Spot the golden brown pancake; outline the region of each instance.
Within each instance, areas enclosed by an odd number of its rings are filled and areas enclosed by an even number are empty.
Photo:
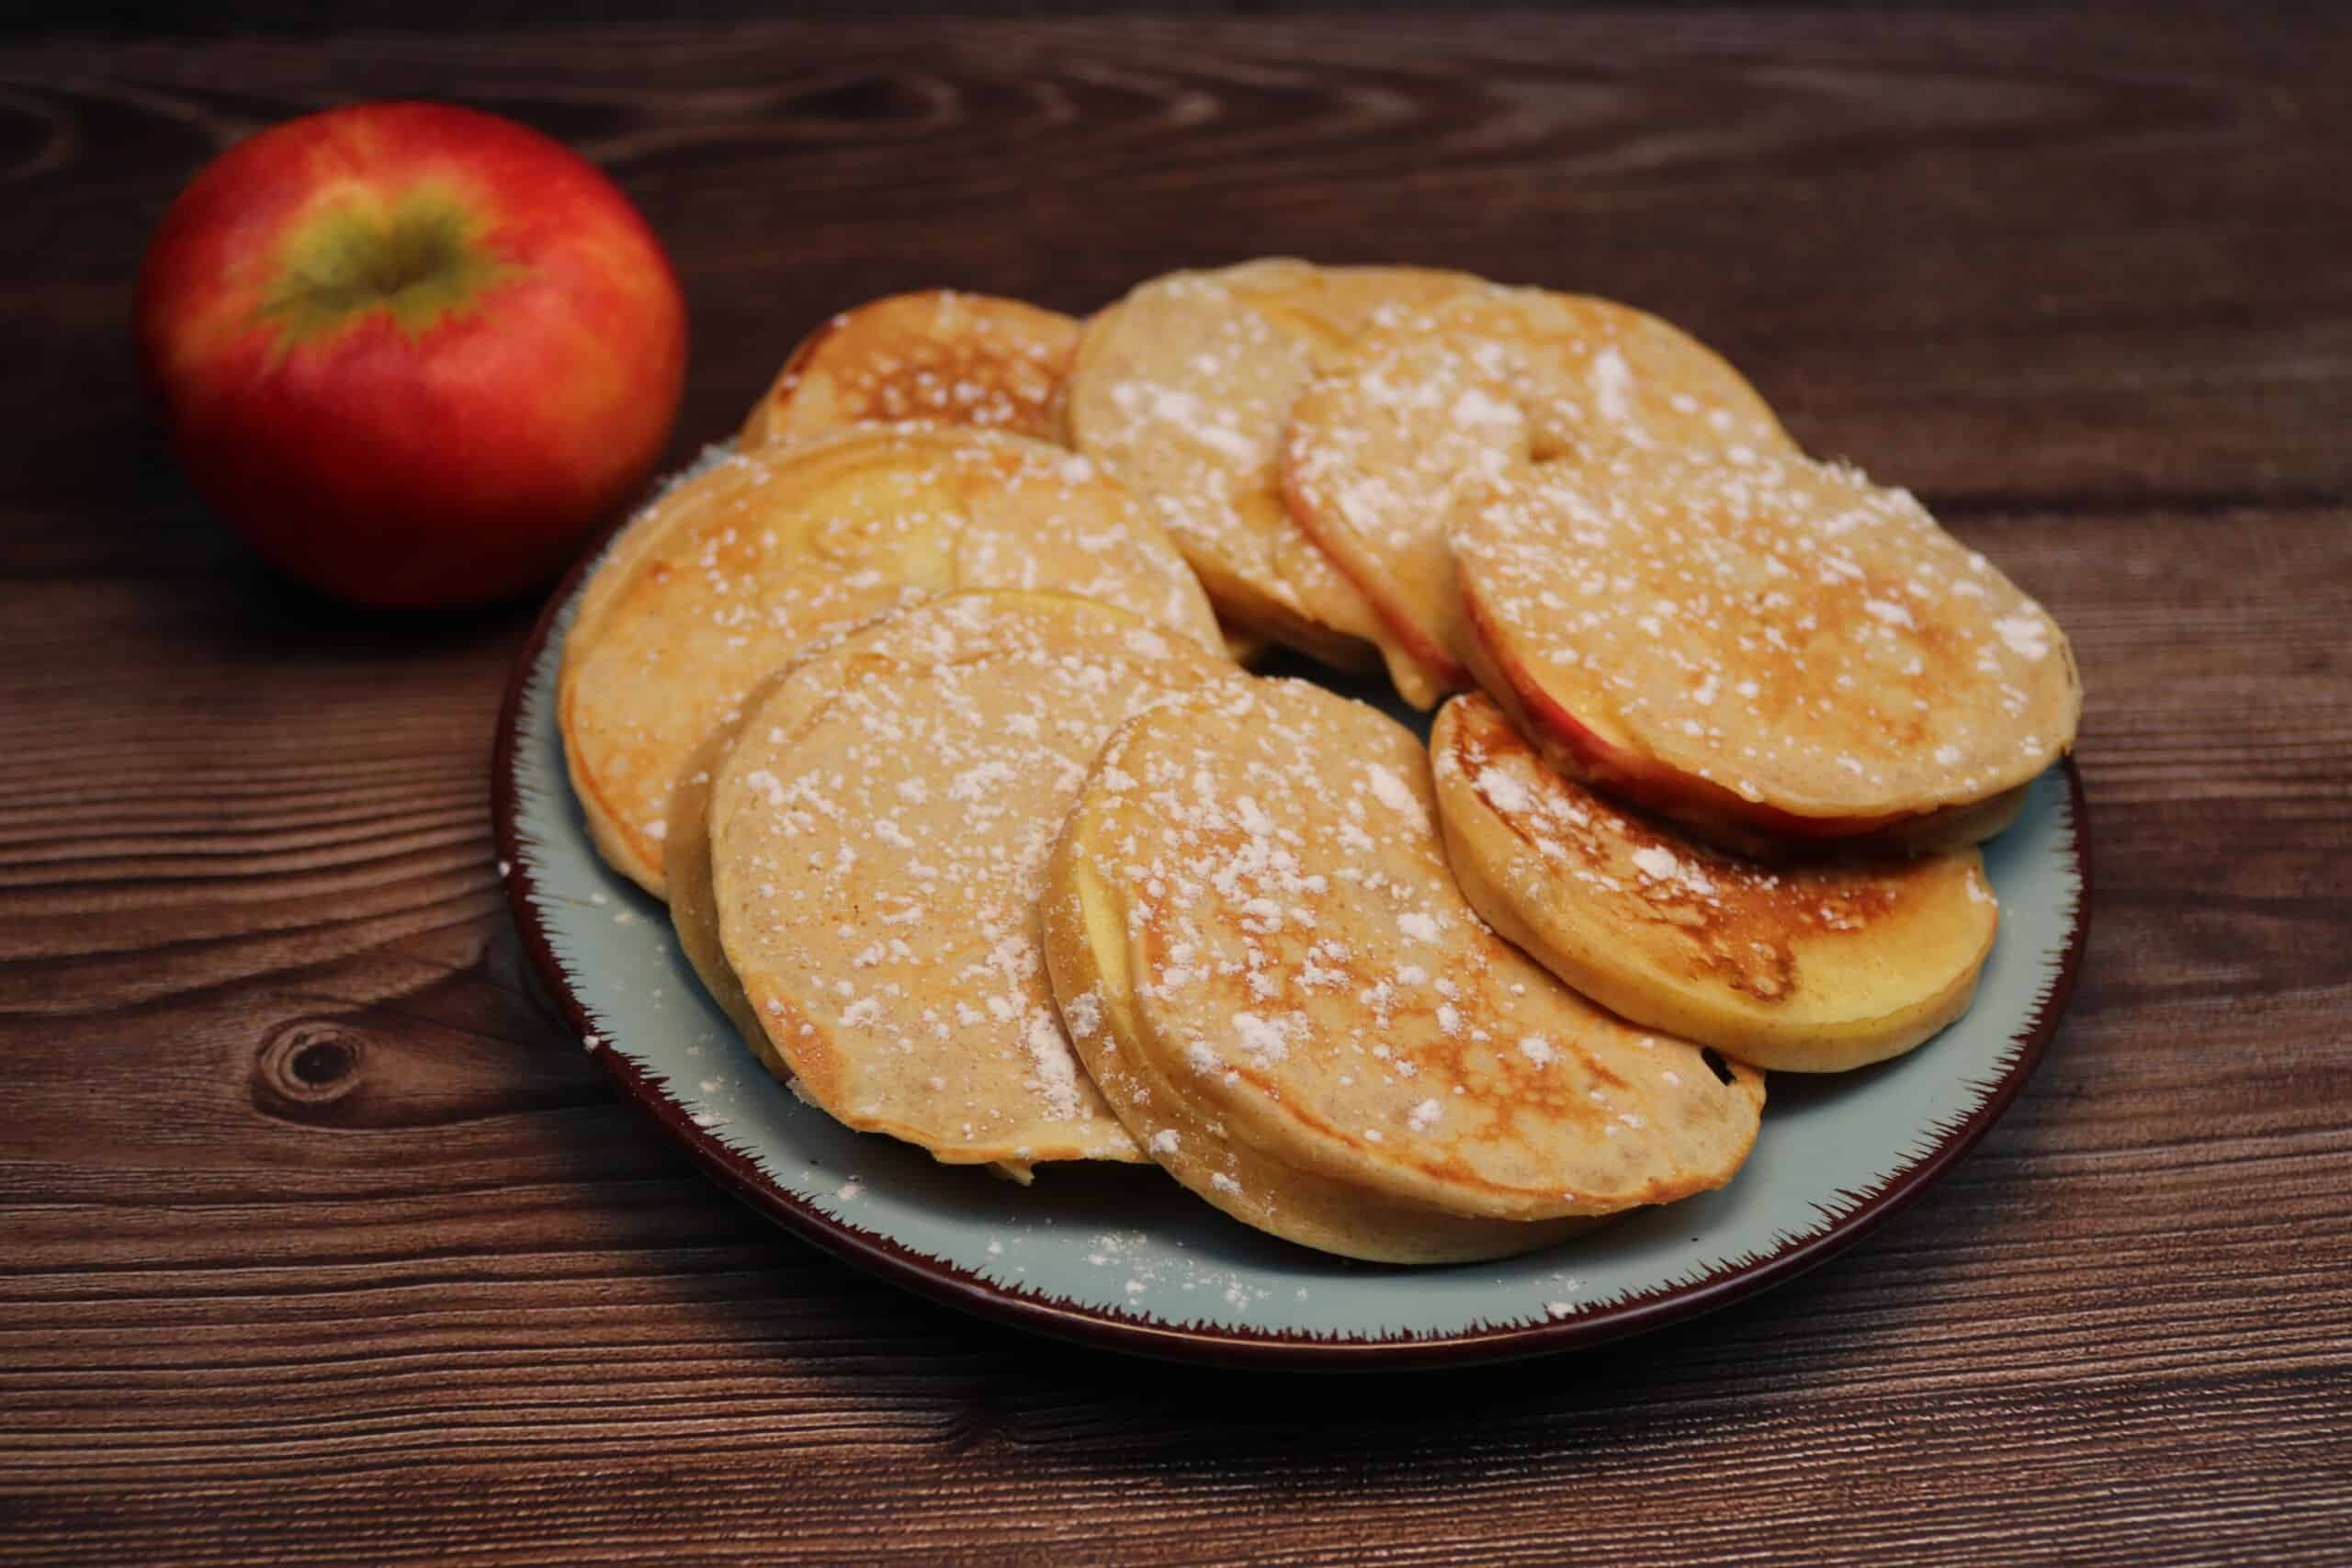
[[[659,483],[650,498],[613,534],[583,584],[565,638],[567,648],[584,648],[596,636],[601,619],[639,560],[680,514],[697,509],[709,488],[698,483],[707,473],[726,463],[734,452],[730,445],[709,446],[687,467]]]
[[[1838,1071],[1894,1056],[1920,1043],[1967,1011],[1997,926],[1997,906],[1974,848],[1928,856],[1776,867],[1700,846],[1665,824],[1622,809],[1549,769],[1485,696],[1464,694],[1440,710],[1430,742],[1436,796],[1450,863],[1468,900],[1494,928],[1573,987],[1634,1022],[1680,1035],[1771,1071]]]
[[[1371,708],[1301,682],[1251,680],[1181,698],[1126,723],[1096,760],[1057,848],[1041,913],[1057,1001],[1091,1077],[1147,1152],[1206,1201],[1250,1224],[1321,1249],[1383,1261],[1426,1262],[1504,1255],[1547,1244],[1589,1217],[1671,1200],[1727,1182],[1754,1143],[1764,1093],[1761,1076],[1745,1067],[1714,1068],[1698,1045],[1645,1033],[1592,1007],[1485,927],[1449,874],[1438,836],[1426,755],[1409,732]]]
[[[1907,492],[1873,486],[1854,469],[1735,446],[1721,458],[1625,448],[1596,468],[1538,464],[1458,505],[1450,532],[1480,680],[1556,767],[1738,850],[1758,840],[1970,841],[2007,820],[2024,784],[2072,747],[2081,694],[2067,641],[2049,615],[1981,556],[1951,538]]]
[[[711,852],[707,806],[718,773],[733,747],[747,714],[761,707],[789,671],[788,668],[767,678],[695,749],[673,790],[667,818],[669,831],[663,845],[668,908],[682,951],[709,995],[728,1016],[748,1045],[778,1077],[792,1082],[791,1070],[767,1036],[726,954],[720,934]],[[817,652],[838,647],[842,639],[828,639]]]
[[[1012,299],[946,289],[886,297],[833,317],[800,344],[750,415],[737,441],[744,450],[861,423],[918,421],[995,430],[1051,441],[1058,437],[1057,397],[1080,333],[1075,319]]]
[[[1222,646],[1213,615],[1188,568],[1146,512],[1080,457],[1020,437],[978,431],[875,426],[726,459],[663,499],[661,522],[605,569],[624,573],[592,620],[567,638],[557,707],[572,781],[599,850],[619,869],[659,896],[670,794],[689,755],[760,678],[816,641],[907,604],[961,587],[1054,588],[1121,604],[1210,648]]]
[[[1284,445],[1283,479],[1293,514],[1381,613],[1384,650],[1401,652],[1451,687],[1471,683],[1462,658],[1465,637],[1444,528],[1449,511],[1464,485],[1499,480],[1532,460],[1589,466],[1620,448],[1720,450],[1736,443],[1763,451],[1795,451],[1762,399],[1726,364],[1687,334],[1644,312],[1603,299],[1525,288],[1487,288],[1444,299],[1429,310],[1369,332],[1298,396]]]
[[[1039,1161],[1143,1157],[1072,1057],[1047,987],[1035,916],[1046,860],[1093,755],[1120,722],[1173,693],[1243,677],[1223,656],[1108,605],[1060,593],[956,593],[908,610],[793,668],[745,718],[710,791],[707,814],[711,886],[722,951],[754,1020],[806,1098],[848,1125],[915,1142],[944,1163],[995,1163],[1022,1175]]]
[[[1289,259],[1267,259],[1210,272],[1179,272],[1151,280],[1088,321],[1069,382],[1066,413],[1070,443],[1150,502],[1227,619],[1344,668],[1365,665],[1381,622],[1359,592],[1289,516],[1279,491],[1279,443],[1295,399],[1317,368],[1339,358],[1360,333],[1385,316],[1418,310],[1475,283],[1462,275],[1408,268],[1324,268]],[[1424,673],[1408,662],[1392,660],[1392,673],[1408,694],[1433,692]]]

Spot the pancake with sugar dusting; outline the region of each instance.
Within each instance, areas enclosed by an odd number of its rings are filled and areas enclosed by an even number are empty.
[[[1928,856],[1776,867],[1701,847],[1660,823],[1620,809],[1546,766],[1487,698],[1465,694],[1440,710],[1430,742],[1436,796],[1450,863],[1467,899],[1492,926],[1575,988],[1631,1021],[1705,1043],[1764,1069],[1840,1071],[1895,1055],[1920,1043],[1966,1012],[1995,937],[1998,908],[1974,848]]]
[[[737,442],[744,449],[863,423],[919,421],[1002,431],[1051,441],[1058,435],[1057,400],[1080,328],[1071,317],[1009,299],[943,289],[888,297],[834,316],[798,345],[746,421]]]
[[[1310,1247],[1367,1259],[1422,1263],[1507,1255],[1547,1244],[1594,1216],[1679,1198],[1728,1181],[1753,1145],[1763,1099],[1762,1077],[1684,1042],[1648,1035],[1589,1005],[1488,930],[1461,896],[1441,852],[1426,755],[1410,733],[1375,710],[1302,682],[1253,680],[1179,699],[1129,722],[1102,750],[1057,847],[1041,915],[1057,1000],[1092,1078],[1145,1149],[1191,1190],[1243,1222]]]
[[[1764,401],[1733,368],[1699,343],[1657,318],[1605,299],[1493,286],[1445,300],[1430,310],[1372,332],[1299,395],[1283,447],[1283,481],[1293,514],[1380,612],[1383,649],[1409,658],[1449,687],[1471,683],[1461,656],[1465,639],[1444,525],[1456,493],[1466,484],[1500,479],[1529,460],[1588,466],[1621,447],[1795,450]]]
[[[601,619],[639,560],[678,517],[700,507],[706,489],[695,482],[733,456],[731,445],[707,446],[693,462],[660,482],[648,501],[611,535],[582,586],[565,637],[566,649],[585,648],[600,628]]]
[[[1148,281],[1088,321],[1069,378],[1065,412],[1071,444],[1157,505],[1159,516],[1227,617],[1330,663],[1361,668],[1380,634],[1380,620],[1363,597],[1288,514],[1279,490],[1279,443],[1294,400],[1318,367],[1332,362],[1375,320],[1424,308],[1476,282],[1464,275],[1401,267],[1324,268],[1291,259],[1265,259],[1210,272],[1177,272]],[[1432,691],[1426,674],[1400,659],[1390,661],[1400,688]]]
[[[981,592],[955,594],[903,612],[790,670],[743,723],[711,787],[707,814],[712,894],[723,953],[758,1025],[807,1098],[849,1126],[912,1141],[944,1163],[994,1163],[1020,1175],[1044,1160],[1143,1158],[1073,1057],[1048,989],[1035,918],[1046,862],[1096,750],[1123,720],[1177,692],[1244,677],[1223,656],[1105,604],[1057,593]]]
[[[1874,486],[1851,468],[1738,447],[1719,459],[1626,448],[1592,469],[1541,464],[1458,506],[1450,533],[1480,681],[1555,766],[1742,852],[1843,840],[1921,847],[1973,841],[2007,825],[2030,781],[2073,745],[2081,688],[2065,637],[2048,615],[1988,562],[1951,537],[1907,492]]]
[[[876,426],[725,459],[662,499],[660,523],[616,557],[623,575],[592,619],[567,638],[557,701],[571,775],[597,847],[615,866],[659,896],[670,794],[689,755],[759,679],[815,642],[899,606],[962,587],[1051,588],[1123,605],[1210,649],[1222,643],[1199,584],[1148,514],[1119,487],[1071,453],[1010,434],[921,427]]]
[[[745,715],[760,708],[799,661],[764,679],[729,718],[695,750],[673,793],[663,849],[669,913],[684,953],[707,992],[737,1027],[739,1033],[777,1077],[795,1082],[791,1068],[768,1038],[726,954],[720,934],[710,854],[708,804],[714,782],[741,731]],[[824,640],[803,659],[816,657],[864,634],[854,631]],[[1228,657],[1242,660],[1227,634]]]

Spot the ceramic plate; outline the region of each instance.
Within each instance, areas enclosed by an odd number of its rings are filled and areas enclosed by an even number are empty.
[[[1773,1075],[1757,1150],[1726,1190],[1638,1213],[1572,1243],[1507,1262],[1422,1269],[1363,1264],[1309,1252],[1239,1226],[1148,1168],[1047,1166],[1025,1190],[973,1168],[942,1168],[910,1146],[847,1130],[793,1096],[763,1070],[697,985],[660,906],[599,861],[568,785],[552,700],[560,644],[589,563],[583,560],[552,598],[516,664],[499,722],[492,795],[501,871],[526,949],[581,1043],[715,1177],[797,1235],[933,1299],[1022,1326],[1144,1353],[1220,1361],[1368,1367],[1489,1359],[1591,1345],[1713,1308],[1782,1280],[1852,1244],[1924,1190],[1978,1140],[2024,1085],[2064,1006],[2086,935],[2088,860],[2083,794],[2071,762],[2038,780],[2018,824],[1986,849],[1986,867],[2002,904],[2000,931],[1970,1015],[1926,1046],[1887,1064],[1823,1081]],[[1369,690],[1348,687],[1421,728],[1427,722]]]

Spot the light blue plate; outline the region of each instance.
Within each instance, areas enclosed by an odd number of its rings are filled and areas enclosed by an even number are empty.
[[[2070,763],[2037,780],[2019,821],[1986,850],[1986,866],[2002,905],[2001,929],[1971,1013],[1930,1043],[1888,1064],[1825,1080],[1774,1076],[1757,1150],[1728,1189],[1632,1216],[1555,1249],[1500,1263],[1417,1269],[1355,1263],[1295,1247],[1238,1225],[1148,1168],[1046,1167],[1025,1190],[973,1168],[942,1168],[910,1146],[847,1130],[784,1090],[738,1039],[682,957],[662,908],[598,859],[567,782],[552,701],[560,648],[586,562],[560,588],[519,660],[501,718],[492,793],[502,872],[525,947],[581,1041],[713,1175],[799,1235],[937,1300],[1029,1327],[1143,1352],[1229,1361],[1366,1367],[1493,1359],[1591,1344],[1708,1309],[1788,1278],[1852,1243],[1924,1189],[1981,1137],[2023,1085],[2064,1008],[2086,937],[2088,859],[2079,779]]]

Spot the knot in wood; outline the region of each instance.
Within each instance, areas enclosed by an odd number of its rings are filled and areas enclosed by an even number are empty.
[[[286,1110],[330,1104],[345,1096],[359,1085],[365,1048],[359,1038],[332,1020],[299,1019],[277,1026],[265,1038],[256,1058],[256,1100]]]

